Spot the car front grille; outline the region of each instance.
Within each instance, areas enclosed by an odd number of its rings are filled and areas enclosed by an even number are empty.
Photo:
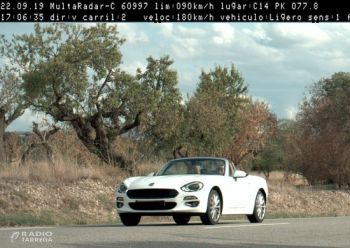
[[[168,210],[173,209],[176,205],[176,203],[174,202],[155,201],[154,201],[152,202],[141,202],[129,203],[130,208],[131,208],[134,210]]]
[[[178,192],[176,190],[172,189],[142,189],[138,190],[130,190],[127,192],[127,196],[131,199],[156,199],[171,198],[175,198],[178,194]]]

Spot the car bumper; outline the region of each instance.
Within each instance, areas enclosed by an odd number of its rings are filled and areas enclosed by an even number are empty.
[[[172,215],[178,213],[185,213],[193,215],[199,215],[205,213],[207,210],[207,201],[208,195],[205,191],[199,192],[183,192],[178,191],[179,194],[173,198],[162,198],[134,199],[130,199],[127,194],[121,193],[116,193],[116,200],[115,204],[118,214],[125,213],[135,213],[143,215]]]

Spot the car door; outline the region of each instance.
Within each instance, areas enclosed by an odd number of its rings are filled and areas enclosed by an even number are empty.
[[[232,176],[228,176],[225,184],[224,197],[224,209],[223,214],[242,214],[246,213],[246,209],[247,209],[251,193],[251,189],[252,185],[251,185],[249,180],[248,177],[239,178],[235,178]]]

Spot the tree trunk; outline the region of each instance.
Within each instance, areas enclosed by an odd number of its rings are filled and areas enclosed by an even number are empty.
[[[53,153],[52,149],[48,143],[49,138],[61,129],[55,125],[51,125],[52,129],[48,128],[47,130],[43,132],[39,130],[39,126],[37,123],[33,122],[33,132],[38,136],[41,141],[41,143],[32,143],[22,155],[20,165],[25,165],[31,152],[35,149],[39,147],[43,147],[45,151],[45,154],[49,164],[53,166],[54,165],[53,158]]]
[[[109,140],[105,131],[98,123],[98,118],[88,121],[80,119],[71,122],[75,130],[78,137],[89,151],[94,154],[98,156],[102,161],[115,167],[119,167],[131,175],[135,175],[138,173],[138,169],[132,160],[129,160],[122,155],[117,153],[113,145],[113,141]]]
[[[0,164],[5,164],[7,161],[6,162],[5,144],[5,131],[7,127],[7,125],[5,121],[5,113],[3,113],[0,109]]]
[[[53,153],[51,148],[47,143],[43,143],[35,144],[37,143],[32,143],[22,155],[21,159],[20,166],[24,166],[28,161],[29,156],[31,152],[41,146],[42,147],[44,148],[46,157],[48,162],[51,166],[54,166],[53,157]]]
[[[20,166],[22,166],[26,164],[28,160],[28,158],[30,154],[36,147],[36,146],[33,142],[26,150],[22,155],[21,157]]]
[[[115,167],[119,167],[120,168],[130,175],[138,175],[139,171],[136,165],[133,161],[128,159],[124,156],[116,152],[112,142],[109,141],[106,145],[105,143],[101,145],[99,142],[95,142],[95,152],[97,149],[98,153],[97,154],[102,161]]]
[[[173,150],[173,157],[174,159],[187,157],[189,156],[188,151],[187,149],[185,154],[186,155],[182,154],[181,149],[184,147],[181,145],[177,147]]]

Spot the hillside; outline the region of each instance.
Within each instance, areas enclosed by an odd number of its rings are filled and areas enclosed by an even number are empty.
[[[117,181],[86,178],[73,182],[56,182],[22,181],[9,179],[1,180],[0,185],[0,226],[35,225],[64,225],[87,224],[110,224],[120,222],[114,207],[114,198]],[[316,216],[339,216],[350,215],[350,189],[341,190],[314,188],[301,185],[292,185],[293,183],[285,183],[279,176],[279,174],[275,174],[271,179],[269,185],[270,189],[270,193],[267,211],[267,218],[309,217]],[[170,220],[168,216],[167,218],[143,218],[143,221],[155,221]]]

